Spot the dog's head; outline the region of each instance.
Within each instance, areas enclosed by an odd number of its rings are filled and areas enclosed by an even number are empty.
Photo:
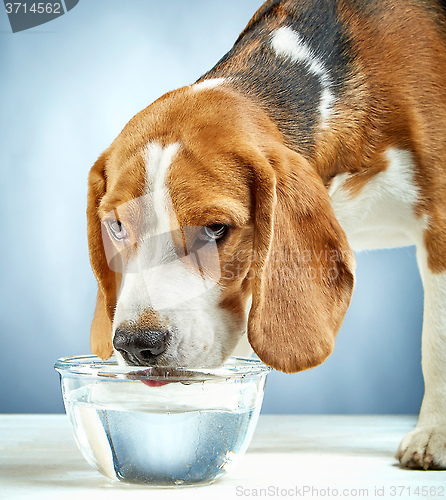
[[[196,89],[192,86],[167,94],[132,119],[113,143],[100,157],[90,172],[87,216],[91,264],[99,286],[91,337],[92,352],[105,359],[115,350],[122,362],[141,365],[218,366],[231,354],[245,332],[253,349],[261,359],[272,367],[288,372],[303,370],[321,363],[332,351],[335,337],[350,301],[353,285],[353,258],[345,236],[334,216],[326,190],[320,178],[302,156],[287,147],[273,122],[260,110],[226,87]]]

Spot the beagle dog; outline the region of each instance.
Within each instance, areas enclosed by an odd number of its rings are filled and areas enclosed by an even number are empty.
[[[415,245],[425,293],[422,357],[425,392],[417,427],[403,438],[397,456],[404,467],[446,469],[446,9],[435,0],[268,0],[255,14],[230,51],[196,83],[165,94],[133,118],[90,170],[88,199],[88,233],[91,262],[99,287],[91,334],[91,351],[106,360],[114,351],[120,363],[132,365],[217,366],[232,354],[248,354],[251,349],[268,365],[288,373],[308,369],[322,363],[331,352],[354,288],[354,250]]]

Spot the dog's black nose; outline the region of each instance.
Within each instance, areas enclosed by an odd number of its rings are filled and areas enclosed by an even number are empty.
[[[167,349],[168,332],[164,331],[143,331],[139,330],[135,331],[129,330],[122,328],[118,328],[115,332],[113,343],[114,348],[122,355],[127,362],[136,365],[141,365],[152,364],[154,360]]]

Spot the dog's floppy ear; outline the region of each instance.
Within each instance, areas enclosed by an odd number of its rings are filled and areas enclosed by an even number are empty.
[[[91,266],[98,283],[97,303],[92,323],[90,344],[92,352],[103,359],[107,359],[113,354],[112,337],[112,326],[114,311],[116,304],[120,275],[110,270],[105,254],[102,236],[101,221],[98,211],[100,202],[106,191],[106,179],[104,171],[107,155],[107,150],[99,158],[93,166],[89,175],[87,213],[87,231]]]
[[[252,295],[252,305],[248,321],[248,338],[255,353],[267,364],[279,370],[290,373],[307,369],[322,363],[333,350],[335,338],[349,304],[354,284],[354,258],[344,233],[336,219],[326,190],[321,179],[303,157],[280,144],[270,155],[268,159],[256,164],[254,170],[255,219]]]

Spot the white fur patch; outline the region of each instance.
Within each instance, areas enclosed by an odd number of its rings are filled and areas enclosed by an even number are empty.
[[[225,78],[215,78],[206,80],[203,81],[195,84],[190,87],[192,91],[199,91],[208,89],[212,89],[221,85],[225,83],[225,82],[229,80]]]
[[[425,385],[425,393],[420,413],[418,426],[431,426],[442,425],[446,427],[446,272],[435,274],[428,267],[426,253],[423,248],[417,247],[417,258],[424,289],[424,304],[422,346],[422,366]],[[443,462],[446,467],[446,434],[443,434]]]
[[[386,153],[388,167],[367,182],[358,195],[352,195],[345,187],[346,181],[355,174],[342,173],[333,179],[329,190],[335,215],[346,233],[350,244],[354,250],[381,248],[391,248],[416,244],[422,240],[422,233],[427,226],[427,218],[417,218],[414,211],[419,195],[419,191],[414,179],[414,161],[410,152],[394,148],[390,148]]]
[[[322,120],[322,127],[324,127],[331,114],[331,110],[335,100],[334,95],[331,90],[332,83],[330,75],[323,62],[312,50],[305,42],[299,34],[289,27],[282,27],[273,31],[271,39],[271,45],[276,54],[280,57],[288,58],[297,63],[304,63],[310,73],[318,77],[322,88],[322,93],[319,105],[319,109]]]

